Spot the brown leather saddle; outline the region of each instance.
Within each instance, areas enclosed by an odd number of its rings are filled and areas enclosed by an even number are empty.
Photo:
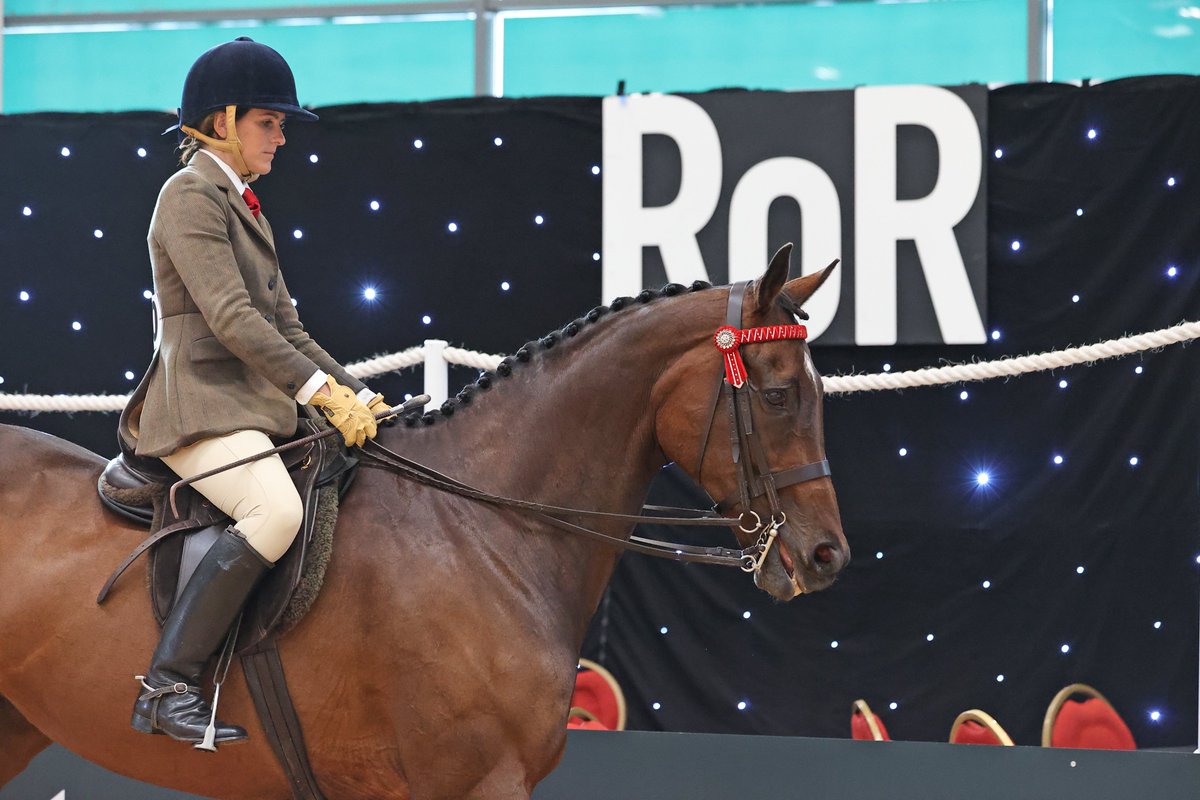
[[[97,599],[101,603],[121,573],[144,553],[148,553],[151,606],[159,626],[163,623],[201,559],[232,520],[190,486],[182,487],[176,496],[177,516],[165,501],[166,490],[179,478],[159,459],[136,456],[120,436],[121,452],[107,464],[98,481],[98,491],[104,504],[117,513],[150,527],[150,534],[117,569]],[[290,548],[266,575],[246,605],[236,647],[238,652],[247,651],[265,638],[277,633],[293,598],[305,577],[305,568],[315,533],[320,490],[335,485],[339,495],[345,492],[356,474],[357,461],[335,437],[325,437],[281,454],[298,491],[304,507],[304,523]],[[323,430],[323,422],[301,417],[295,439]]]

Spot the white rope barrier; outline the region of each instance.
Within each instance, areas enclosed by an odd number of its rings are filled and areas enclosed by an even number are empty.
[[[1200,322],[1186,322],[1169,328],[1064,350],[984,362],[934,367],[902,372],[828,376],[824,378],[825,393],[832,395],[868,391],[879,391],[987,380],[1067,367],[1159,348],[1200,338]],[[124,408],[129,395],[41,395],[0,393],[0,411],[67,412],[119,412]],[[425,363],[426,347],[419,346],[347,365],[348,372],[361,380]],[[493,371],[504,357],[445,345],[441,356],[447,364]],[[442,398],[434,398],[435,405],[441,403]]]
[[[874,391],[984,380],[1072,366],[1159,348],[1172,344],[1200,338],[1200,322],[1187,322],[1166,329],[1107,341],[1087,346],[1033,355],[1003,359],[987,362],[954,365],[901,372],[826,377],[823,382],[826,394],[841,394],[863,391]]]

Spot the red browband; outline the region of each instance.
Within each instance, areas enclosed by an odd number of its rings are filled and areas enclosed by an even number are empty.
[[[724,355],[726,379],[734,388],[741,388],[746,380],[746,370],[738,349],[742,344],[782,340],[807,339],[807,326],[795,324],[766,326],[747,329],[738,329],[729,325],[720,326],[714,335],[714,343],[718,350]]]

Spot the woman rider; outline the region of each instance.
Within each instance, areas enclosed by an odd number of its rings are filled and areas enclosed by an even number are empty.
[[[186,76],[179,119],[183,168],[171,177],[160,192],[148,235],[157,317],[156,355],[121,419],[121,435],[138,455],[160,457],[175,473],[186,478],[274,447],[268,436],[290,437],[297,428],[297,403],[319,407],[352,446],[376,435],[375,412],[387,410],[386,402],[353,377],[309,336],[300,322],[279,269],[271,228],[248,184],[271,171],[275,153],[285,142],[283,121],[318,119],[298,105],[292,72],[280,54],[264,45],[242,37],[203,52]],[[198,687],[203,671],[260,578],[285,553],[302,524],[302,503],[277,453],[194,483],[196,489],[234,520],[201,561],[165,622],[132,714],[133,728],[190,742],[201,742],[213,711]],[[217,722],[215,742],[226,743],[247,738],[243,727]]]

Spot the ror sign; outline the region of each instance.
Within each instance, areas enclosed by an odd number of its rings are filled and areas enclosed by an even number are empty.
[[[900,86],[814,92],[716,92],[692,95],[629,95],[604,98],[603,112],[603,298],[634,294],[646,286],[703,279],[719,284],[758,276],[774,249],[788,240],[797,243],[792,274],[815,272],[839,257],[844,267],[809,303],[809,333],[826,344],[979,344],[986,340],[986,218],[985,147],[987,89],[979,84],[956,87]]]

